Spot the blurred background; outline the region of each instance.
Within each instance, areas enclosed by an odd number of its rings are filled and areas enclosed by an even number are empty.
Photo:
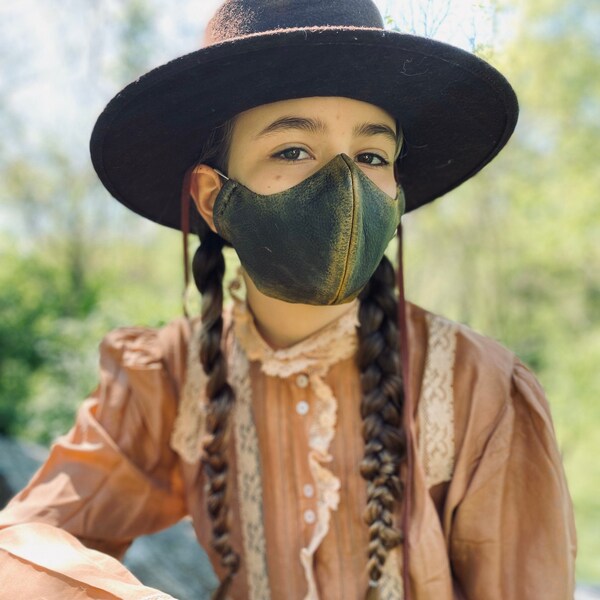
[[[587,0],[464,0],[376,0],[390,28],[425,35],[474,51],[500,69],[516,88],[522,112],[516,133],[504,151],[475,178],[441,200],[405,218],[408,298],[424,307],[464,323],[512,348],[536,372],[548,395],[576,513],[579,540],[578,581],[600,584],[600,201],[600,3]],[[183,284],[180,235],[139,219],[113,200],[97,181],[89,160],[88,143],[93,123],[105,105],[122,87],[152,67],[199,47],[205,23],[219,2],[215,0],[60,0],[22,0],[0,4],[0,435],[46,444],[70,427],[77,407],[96,382],[97,343],[109,329],[123,325],[159,325],[180,315]]]

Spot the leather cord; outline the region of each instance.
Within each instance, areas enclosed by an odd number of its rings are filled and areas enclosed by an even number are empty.
[[[410,556],[409,527],[412,501],[413,471],[414,460],[412,448],[412,430],[413,408],[412,395],[410,391],[409,378],[410,370],[407,323],[407,311],[405,298],[403,264],[403,239],[402,224],[398,225],[398,266],[397,270],[398,304],[398,318],[399,336],[404,394],[404,402],[403,417],[406,440],[406,476],[402,517],[403,547],[403,578],[404,600],[410,600],[411,596],[409,570]]]
[[[184,288],[182,296],[182,305],[184,316],[189,319],[186,299],[190,281],[189,251],[188,240],[190,225],[190,214],[189,216],[191,194],[190,189],[191,183],[192,167],[186,171],[183,181],[181,191],[181,225],[183,248],[183,262]]]

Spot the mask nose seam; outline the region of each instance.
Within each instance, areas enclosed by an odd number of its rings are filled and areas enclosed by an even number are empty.
[[[355,174],[349,164],[348,166],[351,175],[352,195],[352,212],[350,229],[350,233],[346,255],[346,259],[344,267],[344,271],[337,291],[331,304],[334,304],[338,302],[340,297],[349,277],[350,271],[349,265],[350,261],[351,250],[355,243],[357,222],[357,206],[358,202],[356,193],[358,185],[357,187],[355,180]]]

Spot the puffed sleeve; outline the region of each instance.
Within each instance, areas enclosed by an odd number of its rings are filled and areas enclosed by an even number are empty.
[[[32,585],[47,598],[75,599],[84,598],[170,598],[142,586],[114,557],[120,558],[134,538],[168,527],[182,518],[186,513],[182,481],[176,454],[169,448],[169,438],[176,412],[178,384],[166,366],[165,345],[173,341],[175,334],[168,327],[163,330],[136,328],[119,329],[107,335],[100,346],[100,383],[96,390],[81,406],[73,429],[53,445],[48,458],[29,483],[0,514],[0,580],[11,581],[16,586],[11,598],[31,598],[39,596],[25,594],[23,586]]]
[[[487,440],[466,487],[464,496],[455,509],[449,549],[454,576],[464,600],[572,600],[574,592],[574,566],[576,550],[576,537],[572,503],[568,490],[547,401],[539,384],[526,367],[517,361],[514,367],[509,397],[503,405]]]

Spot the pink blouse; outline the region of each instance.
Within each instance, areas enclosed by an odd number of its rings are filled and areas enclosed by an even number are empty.
[[[410,384],[416,403],[412,427],[415,464],[410,535],[412,596],[417,600],[566,600],[573,597],[576,536],[571,504],[547,402],[534,376],[506,348],[463,327],[409,304],[409,334],[412,370]],[[210,545],[211,531],[200,464],[205,412],[204,375],[197,359],[197,325],[181,318],[160,329],[126,328],[110,332],[101,344],[100,385],[80,409],[74,429],[55,443],[46,463],[0,515],[0,597],[14,599],[169,599],[168,595],[142,585],[118,561],[135,537],[162,529],[190,514],[200,543],[207,551],[218,577],[224,575]],[[236,300],[224,340],[236,400],[229,453],[232,494],[232,543],[243,559],[231,593],[233,600],[362,600],[367,586],[366,559],[368,532],[362,518],[366,502],[366,487],[358,468],[363,453],[358,372],[355,365],[357,305],[354,301],[340,319],[286,350],[272,350],[260,336],[244,303]],[[401,551],[394,549],[385,564],[381,600],[402,600]]]

